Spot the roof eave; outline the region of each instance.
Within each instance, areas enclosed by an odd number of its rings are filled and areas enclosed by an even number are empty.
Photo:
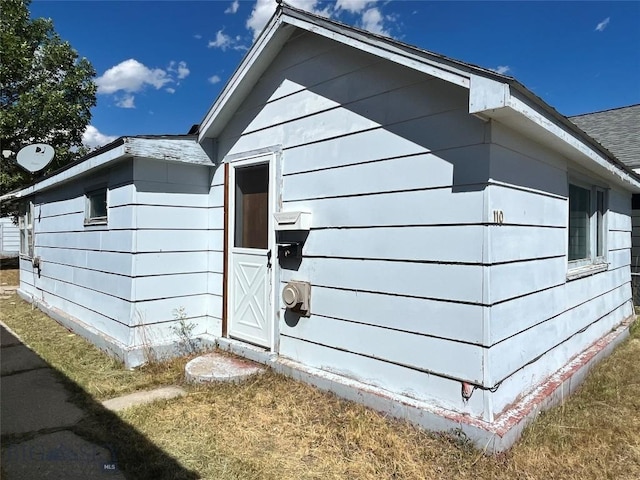
[[[640,176],[621,162],[612,154],[570,121],[532,93],[516,82],[499,84],[482,77],[472,77],[471,83],[469,112],[485,118],[489,118],[499,121],[520,132],[544,144],[552,147],[574,162],[620,186],[634,192],[640,192]]]
[[[52,188],[76,179],[97,169],[112,165],[117,162],[130,158],[148,158],[156,160],[193,165],[213,166],[212,162],[201,147],[195,140],[195,136],[155,136],[151,137],[138,136],[134,137],[121,137],[115,141],[83,158],[20,190],[3,195],[0,199],[2,201],[27,197],[35,193]],[[188,147],[186,152],[184,146]]]
[[[200,124],[198,136],[198,141],[202,143],[204,138],[216,138],[238,107],[256,83],[261,75],[275,57],[294,30],[292,26],[282,25],[282,19],[279,10],[274,15],[258,37],[226,84]]]

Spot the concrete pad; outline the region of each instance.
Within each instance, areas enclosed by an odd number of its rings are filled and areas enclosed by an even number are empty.
[[[185,368],[185,375],[188,382],[194,383],[217,382],[239,382],[253,375],[263,372],[265,368],[250,361],[232,357],[218,353],[210,353],[198,357],[188,362]]]
[[[40,436],[28,441],[7,446],[2,450],[2,461],[3,477],[12,480],[30,480],[34,479],[47,480],[81,480],[102,478],[124,480],[124,474],[118,470],[116,456],[110,450],[87,441],[69,431],[62,431]]]
[[[188,393],[180,387],[171,386],[169,387],[164,387],[146,391],[137,392],[107,400],[102,403],[103,406],[108,409],[114,411],[118,411],[138,405],[150,403],[159,400],[165,400],[184,396]]]
[[[68,427],[76,424],[84,415],[82,410],[68,401],[69,394],[50,369],[39,369],[2,377],[2,387],[0,393],[1,412],[0,419],[0,431],[2,435],[33,432],[46,428],[53,428]]]
[[[41,368],[45,368],[49,366],[46,361],[45,361],[28,348],[26,346],[18,344],[10,347],[3,347],[2,352],[2,361],[0,364],[0,375],[7,375],[22,371],[26,371]]]

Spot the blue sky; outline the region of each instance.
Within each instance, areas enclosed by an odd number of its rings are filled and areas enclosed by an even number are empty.
[[[640,103],[640,2],[502,2],[322,0],[288,0],[289,4],[325,15],[342,22],[384,34],[418,47],[513,76],[548,103],[567,116]],[[57,32],[95,66],[99,88],[98,102],[84,140],[89,146],[97,146],[122,135],[186,133],[192,124],[199,123],[275,8],[275,0],[167,1],[89,1],[34,0],[30,7],[32,17],[52,17]]]

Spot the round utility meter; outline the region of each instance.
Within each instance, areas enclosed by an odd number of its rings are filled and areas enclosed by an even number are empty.
[[[301,293],[295,284],[288,283],[284,288],[282,294],[282,298],[287,308],[293,308],[301,302]]]

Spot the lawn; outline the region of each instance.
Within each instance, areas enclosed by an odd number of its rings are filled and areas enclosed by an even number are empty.
[[[640,328],[636,322],[631,335],[610,357],[595,368],[581,390],[561,406],[541,415],[525,432],[520,442],[507,453],[489,457],[474,449],[460,436],[432,434],[398,421],[391,420],[371,410],[274,373],[268,372],[240,385],[187,386],[189,394],[183,398],[130,409],[119,414],[120,418],[185,467],[208,479],[449,479],[462,478],[503,479],[640,479]],[[129,371],[15,296],[0,300],[0,319],[11,327],[36,351],[95,398],[100,399],[156,385],[181,383],[184,360]],[[162,478],[157,469],[152,474],[135,463],[141,464],[135,445],[131,445],[131,453],[120,459],[130,478]],[[103,435],[104,426],[97,424],[85,426],[87,435]]]

